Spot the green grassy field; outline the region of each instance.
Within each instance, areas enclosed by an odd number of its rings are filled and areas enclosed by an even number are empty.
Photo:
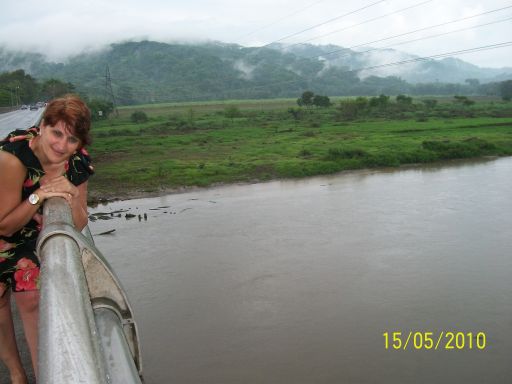
[[[243,101],[152,105],[121,108],[119,117],[95,123],[93,127],[94,142],[90,150],[95,162],[96,174],[90,181],[91,198],[119,198],[189,186],[207,186],[217,183],[243,182],[328,174],[350,169],[377,167],[395,167],[406,164],[425,163],[452,159],[512,155],[512,104],[484,101],[468,107],[464,107],[441,102],[435,110],[416,107],[368,110],[364,117],[348,121],[341,116],[336,102],[332,108],[316,109],[298,109],[294,99],[279,100]],[[132,123],[129,116],[135,111],[145,111],[149,121],[142,123]]]

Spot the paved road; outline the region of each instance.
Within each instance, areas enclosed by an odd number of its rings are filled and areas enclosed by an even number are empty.
[[[44,110],[45,109],[41,108],[37,110],[18,110],[6,113],[0,114],[0,137],[4,137],[10,132],[15,129],[25,129],[30,127],[34,125],[38,122],[41,117]]]

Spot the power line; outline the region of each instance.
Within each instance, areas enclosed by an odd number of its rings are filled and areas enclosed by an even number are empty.
[[[422,28],[412,31],[389,37],[373,41],[360,44],[349,48],[345,48],[325,53],[321,54],[324,56],[339,52],[344,50],[358,47],[370,44],[387,40],[394,38],[403,36],[426,30],[439,27],[458,22],[463,21],[484,15],[500,11],[507,9],[512,8],[512,5],[509,6],[477,14],[454,20]],[[305,41],[307,42],[321,37],[327,36],[325,35],[319,36]],[[290,46],[306,44],[304,43],[297,43]],[[338,30],[328,34],[337,33],[342,30]],[[312,56],[313,58],[318,56]]]
[[[393,43],[385,46],[369,49],[365,51],[358,51],[357,54],[361,54],[386,48],[393,47],[400,45],[408,44],[414,42],[425,40],[442,36],[454,33],[470,30],[481,27],[496,24],[503,22],[512,20],[512,17],[509,18],[498,20],[491,22],[470,27],[455,30],[433,35],[427,36],[420,38],[405,41],[397,43]],[[353,46],[339,50],[330,52],[323,54],[323,56],[330,55],[330,54],[337,53],[341,51],[348,50],[377,42],[382,41],[401,36],[405,35],[410,33],[403,34],[394,36],[388,38],[366,43]],[[311,57],[317,57],[316,55]],[[349,53],[347,52],[345,55]]]
[[[445,57],[451,57],[451,56],[477,52],[493,49],[504,48],[512,45],[512,41],[506,42],[484,46],[467,49],[464,50],[454,51],[438,54],[411,59],[395,62],[383,64],[367,67],[359,68],[351,70],[344,71],[344,73],[356,72],[392,66],[412,63],[420,61],[427,61],[433,59]]]
[[[243,38],[265,29],[278,23],[299,13],[303,12],[303,11],[312,7],[320,3],[326,1],[324,0],[320,0],[313,3],[287,15],[282,17],[281,18],[261,27],[253,31],[241,36],[240,38]]]
[[[318,27],[332,22],[338,20],[342,18],[358,12],[371,7],[378,4],[387,1],[385,0],[380,0],[378,1],[363,7],[336,17],[330,19],[326,21],[312,26],[292,34],[286,36],[265,45],[266,46],[270,45],[300,34],[310,30]],[[433,0],[428,0],[431,1]]]
[[[311,41],[343,31],[371,22],[381,19],[385,17],[393,15],[413,8],[423,5],[434,0],[427,0],[395,11],[379,16],[372,18],[366,20],[334,31],[305,40],[302,44]],[[295,43],[298,44],[300,43]]]

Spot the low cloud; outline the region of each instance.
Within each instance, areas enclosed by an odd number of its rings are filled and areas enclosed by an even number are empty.
[[[413,5],[409,0],[396,0],[382,3],[327,23],[330,19],[362,9],[364,5],[356,0],[339,1],[325,0],[311,6],[313,2],[262,0],[256,2],[242,3],[232,0],[190,0],[186,2],[170,2],[162,0],[112,0],[107,2],[98,0],[87,0],[63,3],[59,0],[24,0],[4,2],[0,16],[0,46],[27,51],[46,53],[49,58],[56,60],[87,50],[96,50],[112,43],[131,39],[138,40],[147,39],[164,42],[195,42],[213,40],[250,46],[279,41],[289,44],[304,42],[315,44],[331,44],[347,47],[369,42],[382,38],[508,6],[504,0],[458,0],[441,2],[437,0],[385,17],[379,17]],[[396,48],[420,56],[424,56],[494,44],[507,41],[512,29],[510,22],[444,36],[438,39],[421,41]],[[459,58],[479,65],[492,67],[512,66],[512,47],[508,47],[463,55]],[[509,9],[412,36],[416,38],[431,34],[493,21],[507,16]],[[322,24],[314,28],[306,28]]]

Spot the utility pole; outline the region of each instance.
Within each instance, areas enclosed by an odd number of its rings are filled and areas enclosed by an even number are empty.
[[[108,64],[106,65],[105,82],[105,92],[107,99],[111,100],[113,104],[113,108],[117,118],[119,115],[116,104],[115,96],[112,88],[111,79],[109,68]]]

